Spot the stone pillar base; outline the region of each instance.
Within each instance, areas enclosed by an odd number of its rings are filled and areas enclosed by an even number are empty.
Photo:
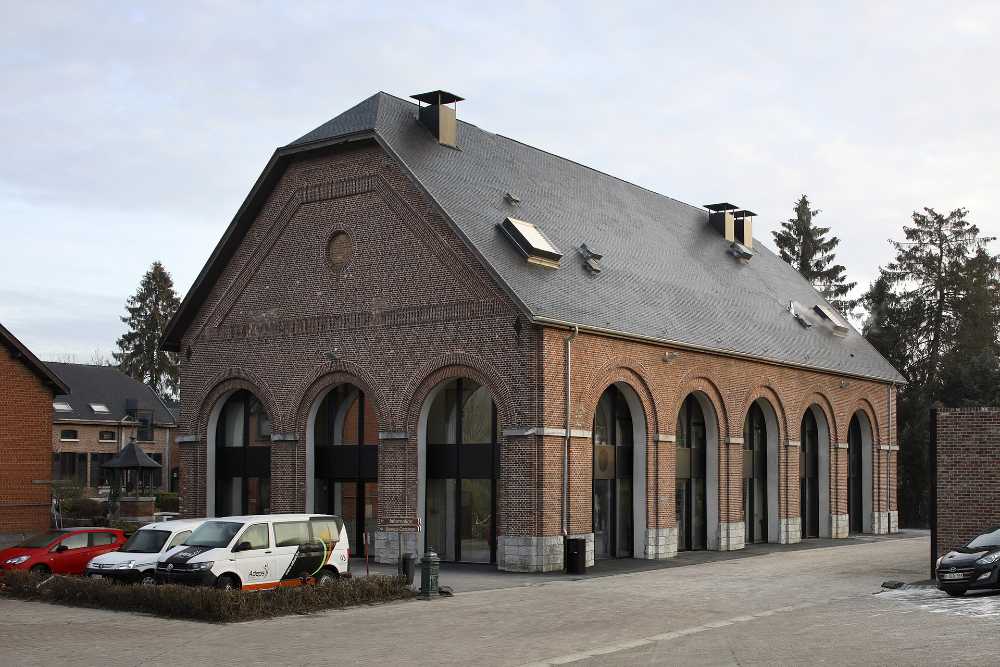
[[[831,514],[831,537],[837,539],[849,537],[849,514]]]
[[[677,553],[678,536],[676,527],[659,528],[647,528],[647,540],[645,558],[657,560],[675,557]]]
[[[413,532],[404,533],[392,531],[375,531],[373,541],[374,557],[375,563],[386,564],[398,564],[400,554],[415,553],[419,558],[421,554],[417,554],[417,534]],[[352,552],[359,546],[363,549],[363,545],[352,545]],[[402,546],[400,549],[400,540],[402,536]],[[363,553],[360,549],[357,553]]]
[[[532,536],[508,536],[502,535],[498,537],[497,554],[497,565],[499,570],[518,572],[545,572],[562,570],[564,566],[564,540],[561,535],[540,537]]]
[[[792,544],[801,542],[801,517],[779,518],[779,529],[778,542],[781,544]]]
[[[579,539],[581,538],[586,540],[586,546],[585,567],[593,567],[595,563],[595,533],[587,533],[585,534],[575,534],[567,536],[572,539]]]
[[[888,534],[890,531],[889,516],[889,512],[873,512],[871,525],[872,527],[872,533],[877,535]]]
[[[889,533],[899,533],[898,516],[898,511],[889,511]]]
[[[745,527],[744,522],[720,523],[720,528],[719,551],[726,551],[739,550],[745,548]]]

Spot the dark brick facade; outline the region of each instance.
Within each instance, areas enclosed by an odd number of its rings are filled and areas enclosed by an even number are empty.
[[[937,467],[936,486],[937,499],[936,516],[937,552],[933,558],[965,544],[973,537],[1000,524],[1000,408],[985,408],[937,409],[936,450]]]
[[[52,405],[53,393],[21,359],[16,358],[5,348],[0,347],[0,440],[0,533],[24,533],[47,529],[50,524],[50,487],[32,482],[49,480],[51,472],[51,446],[53,409]]]
[[[297,159],[281,175],[240,245],[181,338],[181,422],[182,510],[190,516],[206,513],[206,450],[213,411],[233,390],[248,389],[261,400],[273,421],[272,511],[301,511],[305,506],[307,416],[328,388],[351,381],[373,400],[379,433],[379,527],[386,531],[413,528],[418,514],[418,424],[427,393],[447,378],[468,377],[488,388],[497,404],[501,458],[498,486],[498,534],[511,538],[558,538],[561,534],[562,453],[565,441],[565,330],[540,326],[528,320],[475,254],[399,167],[374,142]],[[831,513],[846,513],[847,475],[845,442],[851,415],[862,410],[872,425],[872,513],[883,513],[885,530],[895,509],[895,390],[888,384],[581,332],[573,344],[569,534],[591,534],[591,430],[598,398],[613,382],[630,386],[640,401],[646,422],[647,526],[655,530],[674,527],[675,429],[680,402],[692,391],[702,392],[715,408],[719,423],[720,521],[742,521],[741,490],[743,420],[752,401],[765,398],[777,413],[781,469],[780,516],[799,516],[798,439],[803,412],[815,403],[826,417],[830,431]]]

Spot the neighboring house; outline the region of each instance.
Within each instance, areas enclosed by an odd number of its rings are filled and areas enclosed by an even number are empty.
[[[4,327],[0,325],[0,402],[0,542],[5,535],[20,534],[44,530],[50,526],[51,513],[51,494],[48,482],[50,475],[50,434],[53,396],[69,392],[68,387],[56,373],[41,361]]]
[[[445,560],[488,562],[508,571],[562,568],[565,538],[585,540],[587,558],[668,558],[681,549],[741,549],[746,543],[896,531],[896,388],[903,378],[808,282],[752,237],[752,213],[732,205],[692,206],[456,119],[453,94],[437,91],[416,97],[424,107],[380,92],[274,153],[173,319],[163,347],[179,353],[182,385],[180,438],[182,512],[189,516],[298,511],[336,512],[344,516],[356,545],[369,532],[378,561],[433,546]],[[615,141],[642,142],[618,127]]]
[[[96,491],[110,484],[110,472],[101,467],[134,438],[144,452],[164,467],[153,475],[154,486],[161,489],[169,485],[168,471],[175,467],[177,459],[172,450],[176,422],[168,408],[152,389],[112,366],[60,363],[49,363],[50,367],[64,379],[71,389],[71,394],[58,396],[51,402],[54,410],[51,431],[52,461],[53,478],[63,480],[73,480],[81,486]]]

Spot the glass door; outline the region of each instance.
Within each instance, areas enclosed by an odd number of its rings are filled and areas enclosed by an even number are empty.
[[[801,538],[819,538],[819,482],[818,459],[818,428],[816,420],[810,409],[806,411],[802,424],[801,433],[800,466],[800,508]]]
[[[745,423],[744,432],[744,512],[746,523],[746,535],[745,539],[747,543],[759,543],[767,541],[767,473],[766,426],[761,408],[755,403],[751,407]]]
[[[851,533],[863,533],[862,468],[862,441],[860,424],[857,418],[853,417],[850,423],[848,438],[848,456],[849,460],[848,481],[848,499],[849,529]]]

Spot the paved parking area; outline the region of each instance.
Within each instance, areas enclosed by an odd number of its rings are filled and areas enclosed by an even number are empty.
[[[839,664],[990,664],[1000,652],[999,595],[978,595],[955,601],[928,587],[883,592],[879,584],[886,579],[913,581],[926,577],[928,540],[922,535],[830,547],[793,549],[725,560],[569,581],[560,580],[458,593],[455,597],[431,602],[409,602],[222,626],[0,599],[0,663],[13,665],[62,663],[116,665],[167,664],[388,664],[524,665],[529,664]]]

